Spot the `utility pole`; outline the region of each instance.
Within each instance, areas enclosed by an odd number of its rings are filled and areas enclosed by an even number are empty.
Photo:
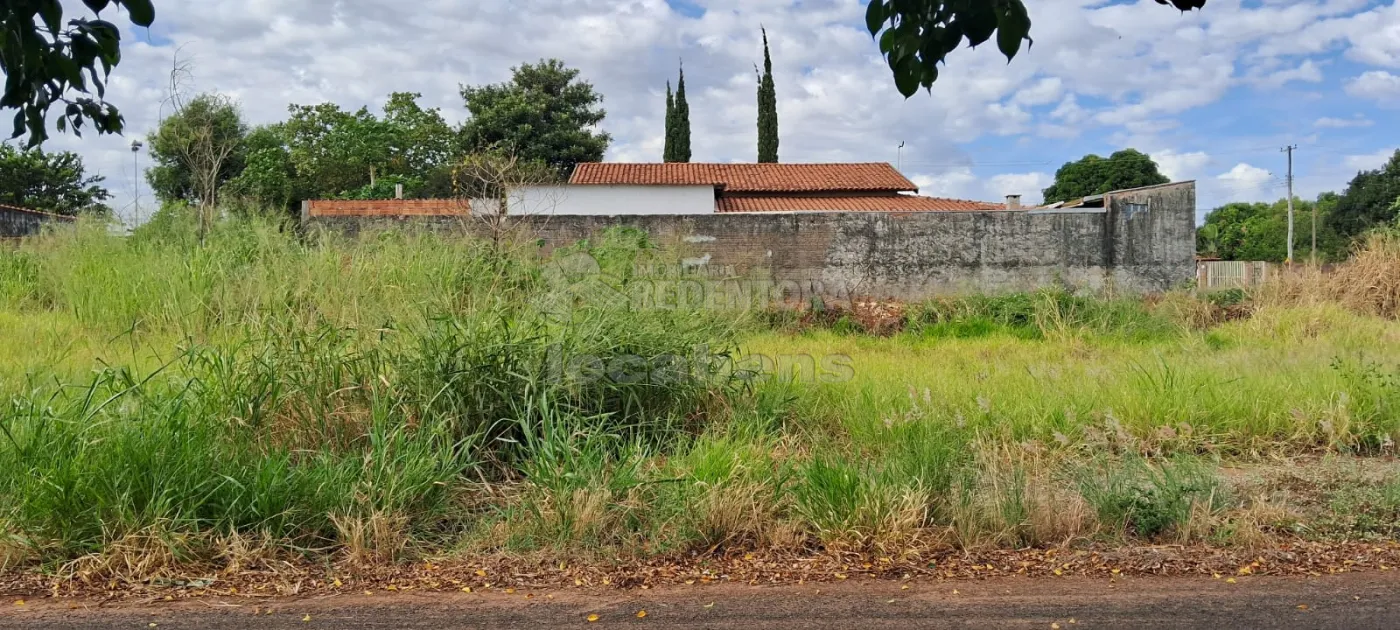
[[[897,149],[897,169],[895,170],[902,172],[902,150],[905,146],[905,142],[901,141]]]
[[[140,208],[139,204],[140,198],[139,175],[138,155],[143,145],[139,140],[132,140],[130,147],[133,157],[133,176],[134,206],[133,228],[139,226],[140,222]]]
[[[1293,151],[1297,149],[1297,145],[1289,145],[1280,150],[1287,153],[1288,166],[1287,175],[1287,222],[1287,250],[1286,263],[1291,267],[1294,257],[1294,215],[1293,192]],[[1315,240],[1314,242],[1314,256],[1315,254]]]

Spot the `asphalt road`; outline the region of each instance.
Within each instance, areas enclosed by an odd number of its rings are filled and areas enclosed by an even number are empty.
[[[1232,585],[1223,579],[1198,578],[1058,579],[1004,578],[973,582],[918,582],[905,589],[900,582],[880,581],[784,587],[717,585],[647,590],[578,590],[475,594],[359,594],[297,599],[229,599],[170,602],[105,603],[89,600],[5,601],[0,614],[0,628],[96,629],[111,628],[246,630],[253,628],[341,629],[398,628],[473,628],[512,629],[568,627],[743,628],[813,629],[956,628],[1026,628],[1072,630],[1084,628],[1276,628],[1355,629],[1400,627],[1400,575],[1390,572],[1330,576],[1313,579],[1244,577]]]

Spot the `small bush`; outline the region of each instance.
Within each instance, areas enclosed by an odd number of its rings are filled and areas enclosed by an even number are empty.
[[[1146,539],[1157,539],[1172,533],[1181,540],[1190,534],[1191,519],[1202,509],[1211,514],[1222,506],[1225,498],[1220,482],[1212,468],[1193,458],[1179,457],[1155,464],[1137,456],[1128,456],[1116,461],[1103,459],[1076,472],[1079,492],[1094,510],[1100,523],[1119,533]]]

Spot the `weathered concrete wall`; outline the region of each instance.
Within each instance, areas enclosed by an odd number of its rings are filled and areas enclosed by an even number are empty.
[[[16,238],[38,234],[42,229],[44,225],[52,221],[59,221],[66,222],[71,220],[66,217],[16,208],[0,205],[0,238]]]
[[[1189,182],[1113,194],[1105,207],[1037,212],[1006,211],[893,213],[852,212],[674,215],[511,217],[509,234],[522,241],[543,240],[546,250],[590,236],[612,226],[638,227],[692,264],[748,276],[758,273],[799,288],[803,292],[845,299],[862,296],[915,300],[948,293],[1020,291],[1058,285],[1078,291],[1111,289],[1134,293],[1164,291],[1191,279],[1194,272],[1194,184]],[[362,230],[410,227],[447,230],[479,230],[488,223],[479,219],[455,217],[312,217],[311,225],[353,233]]]

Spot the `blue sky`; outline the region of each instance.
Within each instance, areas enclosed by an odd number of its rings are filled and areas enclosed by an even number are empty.
[[[471,3],[433,0],[407,5],[386,0],[208,0],[204,2],[157,2],[157,22],[149,32],[127,32],[123,60],[110,83],[109,98],[123,108],[130,132],[126,138],[56,138],[54,146],[81,152],[117,194],[116,204],[130,214],[133,170],[127,144],[159,122],[171,62],[177,54],[193,65],[193,90],[223,92],[237,99],[250,123],[272,122],[284,116],[288,103],[380,107],[390,91],[416,91],[453,121],[465,116],[457,86],[504,80],[513,65],[546,57],[561,57],[604,93],[612,161],[656,161],[661,157],[664,86],[684,59],[697,161],[747,161],[756,155],[755,63],[761,62],[760,24],[767,26],[774,53],[783,161],[896,161],[898,143],[905,142],[900,167],[930,195],[992,200],[1016,192],[1035,202],[1059,165],[1090,152],[1104,155],[1128,146],[1150,153],[1174,179],[1198,179],[1200,211],[1228,201],[1276,200],[1284,193],[1285,145],[1296,144],[1297,194],[1306,197],[1341,188],[1358,169],[1377,167],[1400,143],[1394,111],[1400,100],[1400,8],[1366,0],[1208,0],[1205,10],[1184,14],[1149,0],[1110,3],[1081,0],[1029,0],[1035,44],[1009,64],[991,46],[953,52],[932,93],[900,98],[863,24],[863,0],[481,0]]]

